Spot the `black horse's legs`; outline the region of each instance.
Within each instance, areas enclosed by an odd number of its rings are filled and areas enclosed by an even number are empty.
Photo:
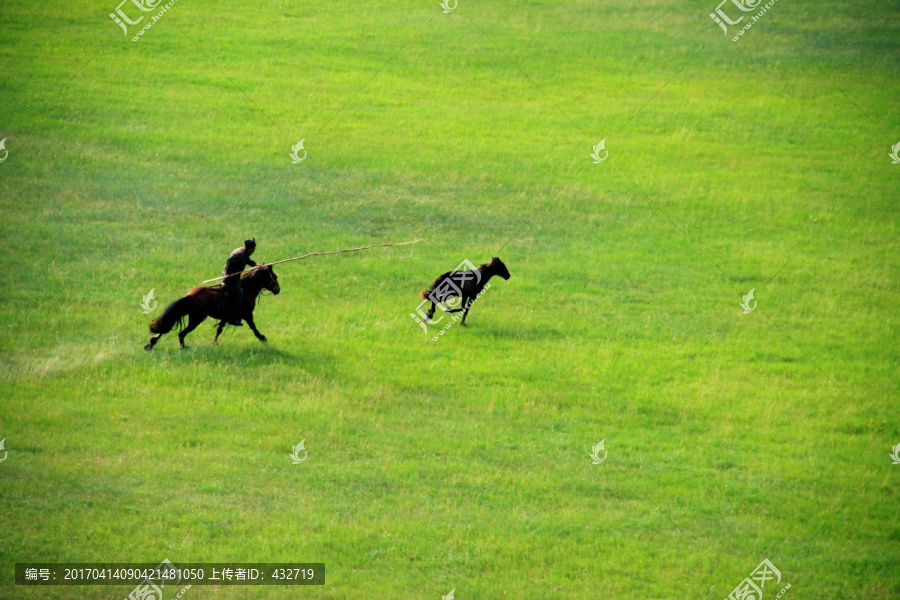
[[[255,335],[259,340],[263,342],[267,341],[267,337],[262,334],[258,330],[253,319],[252,313],[245,313],[243,316],[245,320]]]
[[[461,307],[464,306],[464,299],[459,308],[452,309],[448,308],[443,304],[441,306],[441,311],[449,313],[455,313],[462,312],[464,309]],[[431,321],[436,310],[436,303],[432,300],[432,305],[426,315],[426,321]],[[445,300],[449,302],[453,297],[449,298]]]
[[[147,351],[151,351],[152,349],[160,338],[161,338],[163,334],[158,334],[152,337],[151,336],[150,342],[143,347]]]
[[[206,318],[206,315],[198,312],[191,312],[190,315],[187,327],[179,333],[179,342],[181,347],[185,349],[184,340],[185,336],[187,335],[203,322]]]
[[[213,343],[217,343],[218,338],[219,336],[222,332],[226,324],[225,320],[221,320],[218,325]]]
[[[449,313],[455,313],[462,312],[465,305],[465,297],[460,297],[460,308],[453,309],[442,306],[442,311]],[[455,298],[458,296],[452,296],[445,299],[448,304]]]
[[[474,301],[470,298],[463,298],[464,313],[460,325],[465,326],[466,325],[465,321],[469,311]]]

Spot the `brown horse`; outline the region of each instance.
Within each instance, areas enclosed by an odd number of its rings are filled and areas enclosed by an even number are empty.
[[[161,337],[172,330],[177,325],[181,330],[179,334],[180,347],[184,348],[184,338],[208,317],[220,320],[214,340],[214,344],[227,323],[228,309],[223,288],[219,285],[210,287],[196,287],[185,296],[169,305],[161,315],[152,321],[149,328],[151,333],[155,334],[145,346],[145,350],[150,351]],[[241,318],[245,320],[259,340],[264,342],[268,339],[258,331],[253,319],[253,313],[257,298],[264,289],[277,295],[280,291],[280,286],[271,266],[264,266],[247,272],[241,275],[241,283],[244,293],[244,301],[241,312]],[[185,315],[189,317],[187,327],[182,326]]]

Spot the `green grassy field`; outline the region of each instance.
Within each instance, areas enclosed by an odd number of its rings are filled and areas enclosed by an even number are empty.
[[[0,598],[124,598],[133,587],[29,587],[12,585],[15,562],[325,562],[326,584],[314,587],[192,587],[183,598],[441,598],[454,588],[456,599],[723,599],[766,557],[782,572],[782,582],[766,586],[764,598],[811,599],[900,598],[900,469],[888,455],[900,439],[898,396],[899,167],[887,155],[900,138],[900,2],[778,2],[735,44],[709,17],[717,2],[461,2],[446,15],[437,2],[178,2],[135,43],[109,17],[117,2],[0,2],[0,133],[9,155],[0,166],[0,299],[0,432],[9,455],[0,465]],[[303,260],[276,267],[283,293],[263,298],[255,320],[269,342],[259,343],[246,328],[229,330],[215,347],[211,320],[190,335],[184,351],[171,334],[147,354],[147,324],[167,304],[220,271],[228,253],[250,235],[260,242],[254,258],[267,262],[310,252],[424,238],[418,245]],[[430,280],[467,259],[477,264],[501,256],[513,277],[494,281],[467,319],[433,343],[410,317]],[[295,466],[287,454],[304,438],[309,459]],[[302,138],[309,157],[293,166],[287,153]],[[148,317],[139,304],[152,287],[160,304]],[[594,165],[588,153],[603,138],[609,159]],[[602,439],[609,456],[596,466],[587,454]],[[758,308],[744,315],[739,303],[752,288]]]

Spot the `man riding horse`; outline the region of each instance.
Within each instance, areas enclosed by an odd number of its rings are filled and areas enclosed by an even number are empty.
[[[256,247],[255,237],[244,241],[244,246],[236,249],[232,252],[226,262],[224,270],[223,290],[225,291],[226,301],[230,315],[229,324],[235,326],[242,326],[241,317],[241,309],[243,305],[244,297],[240,277],[246,266],[256,267],[257,263],[250,258]]]

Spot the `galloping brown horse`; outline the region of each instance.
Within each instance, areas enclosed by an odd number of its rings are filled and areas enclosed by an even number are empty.
[[[208,317],[220,320],[217,329],[214,342],[218,339],[225,325],[229,314],[224,292],[222,286],[196,287],[182,298],[169,305],[161,316],[152,321],[149,328],[151,333],[155,334],[145,346],[145,350],[150,351],[161,337],[172,330],[177,325],[182,328],[179,334],[180,347],[184,348],[184,338]],[[270,266],[264,266],[247,272],[240,277],[244,293],[244,302],[241,308],[241,318],[245,320],[259,340],[264,342],[268,339],[259,332],[253,319],[253,313],[257,298],[264,289],[276,295],[281,291],[277,278]],[[189,316],[187,327],[183,327],[184,316]]]

